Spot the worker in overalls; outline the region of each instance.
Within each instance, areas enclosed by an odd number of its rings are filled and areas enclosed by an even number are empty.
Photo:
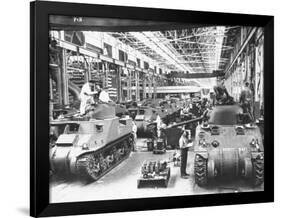
[[[249,115],[252,122],[254,120],[252,112],[253,103],[252,105],[253,96],[251,88],[250,90],[250,86],[249,82],[245,82],[245,84],[244,88],[241,92],[240,95],[239,102],[243,110],[243,114],[244,113],[250,114]]]
[[[186,130],[184,129],[182,134],[179,140],[179,145],[181,152],[181,177],[184,178],[188,178],[189,174],[187,172],[186,174],[186,170],[188,155],[188,151],[189,149],[193,144],[191,137],[191,132],[190,130]]]
[[[87,106],[94,103],[93,95],[97,93],[98,92],[91,90],[91,86],[93,83],[94,82],[90,81],[86,83],[85,83],[82,88],[79,97],[81,101],[80,104],[80,114],[81,116],[85,115]]]

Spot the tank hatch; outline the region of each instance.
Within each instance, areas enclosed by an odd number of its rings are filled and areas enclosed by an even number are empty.
[[[56,145],[59,146],[71,146],[77,141],[78,137],[76,134],[62,134],[62,136],[61,134],[56,142]]]

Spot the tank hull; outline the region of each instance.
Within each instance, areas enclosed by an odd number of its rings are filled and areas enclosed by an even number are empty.
[[[240,109],[236,106],[222,106],[217,109],[218,113],[211,115],[210,122],[208,126],[199,125],[197,126],[194,144],[194,150],[195,154],[194,165],[195,182],[200,186],[204,186],[210,183],[221,181],[232,181],[236,179],[243,179],[252,185],[257,186],[262,184],[264,179],[264,150],[262,136],[258,127],[254,125],[252,126],[247,125],[236,122],[237,112],[240,113]]]
[[[65,121],[65,128],[63,133],[58,138],[54,147],[51,148],[50,155],[50,166],[54,174],[75,174],[92,181],[98,180],[100,178],[127,158],[133,148],[134,142],[134,138],[132,132],[132,122],[131,118],[121,118],[115,117],[115,111],[110,108],[106,110],[106,106],[104,110],[95,110],[96,114],[95,119],[91,119],[87,121]]]

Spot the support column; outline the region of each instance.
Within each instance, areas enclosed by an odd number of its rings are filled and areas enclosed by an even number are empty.
[[[85,83],[89,82],[90,78],[90,64],[86,62],[86,59],[84,59],[85,63],[84,61],[85,65],[84,63],[85,74],[85,78],[84,79]]]
[[[157,78],[153,77],[153,98],[155,101],[157,94]]]
[[[102,86],[103,88],[106,84],[106,77],[105,73],[106,69],[105,66],[105,62],[102,62],[101,66],[102,64],[102,73],[103,77]]]
[[[108,86],[108,82],[109,72],[109,63],[107,62],[105,62],[105,86]]]
[[[49,120],[52,121],[53,119],[53,113],[54,105],[53,107],[54,101],[53,88],[52,79],[50,76],[49,81]]]
[[[131,83],[131,70],[128,70],[128,78],[129,76],[128,81],[127,89],[128,91],[127,90],[128,95],[128,100],[132,100],[132,93],[131,86],[132,88]]]
[[[143,99],[146,99],[146,89],[147,79],[145,74],[143,72]]]
[[[62,91],[62,97],[63,101],[61,102],[65,105],[68,105],[69,103],[69,98],[68,81],[67,69],[66,56],[66,51],[63,47],[62,51],[61,62],[61,75]]]
[[[155,70],[153,72],[153,98],[155,101],[157,93],[156,89],[157,85],[156,70],[157,69],[155,66]]]
[[[139,72],[137,71],[135,71],[135,79],[136,83],[135,81],[136,93],[136,101],[139,101],[140,99],[139,83]]]
[[[152,80],[151,75],[149,75],[148,86],[149,87],[148,94],[149,99],[153,98],[152,97],[152,89],[151,91],[152,87]]]
[[[122,100],[122,92],[121,77],[122,67],[117,65],[116,64],[117,74],[117,91],[118,101],[121,102]]]

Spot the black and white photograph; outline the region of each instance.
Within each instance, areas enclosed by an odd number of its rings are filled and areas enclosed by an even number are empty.
[[[164,23],[153,21],[109,18],[49,15],[49,81],[45,81],[49,87],[49,161],[50,165],[49,188],[50,203],[59,203],[176,196],[199,195],[264,191],[264,82],[264,28],[255,26],[219,25]]]

